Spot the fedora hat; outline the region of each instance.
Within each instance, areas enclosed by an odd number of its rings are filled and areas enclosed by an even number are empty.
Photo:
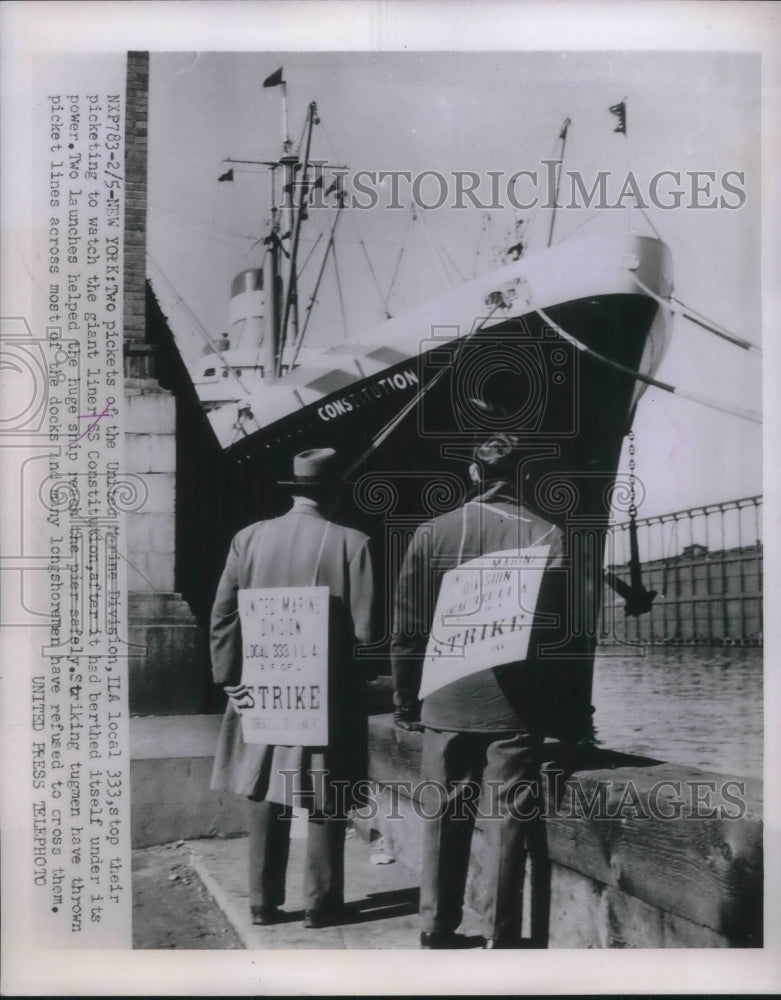
[[[332,448],[319,448],[305,451],[294,456],[293,463],[293,478],[279,481],[281,485],[322,485],[331,484],[339,480],[338,469],[338,459],[337,452]]]

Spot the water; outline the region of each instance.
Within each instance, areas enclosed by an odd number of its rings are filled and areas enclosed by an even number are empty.
[[[762,648],[646,647],[644,656],[610,655],[618,650],[614,647],[599,650],[595,663],[593,693],[597,737],[601,746],[727,774],[762,777],[763,731],[763,699]]]

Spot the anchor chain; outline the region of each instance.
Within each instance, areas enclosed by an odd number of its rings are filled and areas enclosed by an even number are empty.
[[[628,437],[629,444],[628,448],[629,488],[630,503],[628,512],[631,520],[636,520],[637,513],[636,500],[636,478],[635,473],[636,467],[635,452],[636,454],[634,430],[629,430]]]

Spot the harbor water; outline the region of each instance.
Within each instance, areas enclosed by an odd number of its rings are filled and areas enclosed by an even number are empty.
[[[644,755],[665,761],[692,765],[707,771],[762,778],[763,738],[763,650],[759,648],[731,648],[707,646],[664,647],[652,646],[633,648],[609,646],[599,648],[595,662],[593,690],[594,720],[599,744],[607,748]]]

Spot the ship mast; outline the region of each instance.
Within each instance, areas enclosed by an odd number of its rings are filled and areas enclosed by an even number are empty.
[[[309,103],[304,159],[302,164],[293,150],[293,144],[288,134],[287,98],[286,85],[280,70],[268,78],[263,86],[282,86],[282,155],[278,161],[262,161],[228,158],[222,162],[265,166],[271,171],[271,230],[264,242],[268,248],[263,267],[263,284],[268,322],[264,343],[263,360],[264,378],[273,382],[282,375],[286,347],[290,345],[295,357],[300,349],[303,333],[300,329],[296,270],[302,223],[306,215],[306,204],[309,191],[308,176],[313,128],[319,121],[316,102]],[[281,168],[281,199],[277,193],[277,170]],[[285,250],[284,243],[290,239],[290,251]],[[302,180],[295,180],[300,170]]]
[[[316,102],[311,102],[308,109],[306,144],[303,165],[299,165],[297,157],[290,155],[283,156],[282,162],[285,172],[284,200],[285,212],[289,222],[288,234],[292,234],[290,256],[286,263],[287,279],[284,290],[284,311],[281,321],[280,335],[281,339],[277,375],[281,366],[283,353],[288,340],[294,344],[298,341],[299,324],[296,270],[301,227],[305,212],[308,189],[307,181],[313,125],[318,121]],[[295,205],[295,174],[298,169],[302,169],[299,203]],[[292,328],[290,339],[288,335],[289,324]],[[285,147],[290,143],[286,138]]]
[[[294,328],[297,333],[298,320],[295,271],[301,212],[296,213],[295,198],[295,178],[300,166],[298,158],[292,151],[293,145],[288,133],[287,94],[286,82],[282,79],[280,69],[279,76],[272,74],[263,86],[282,86],[282,155],[279,161],[268,164],[271,168],[271,232],[268,239],[269,249],[264,267],[263,283],[266,290],[266,309],[270,320],[264,364],[265,377],[273,382],[281,375],[288,323],[292,307]],[[282,167],[282,190],[281,206],[277,204],[276,169]],[[308,161],[313,116],[311,112],[310,108],[310,121],[304,170]],[[282,241],[293,237],[290,254],[284,250]],[[302,192],[302,208],[305,192]]]
[[[277,163],[271,166],[271,233],[268,239],[269,251],[265,259],[263,278],[266,300],[266,313],[270,320],[270,327],[266,333],[265,343],[264,374],[270,380],[275,380],[280,356],[281,332],[280,325],[281,311],[280,304],[281,300],[280,249],[280,232],[279,211],[276,204],[275,178]]]
[[[281,68],[264,80],[263,87],[282,87],[282,156],[278,162],[264,162],[271,170],[271,232],[266,241],[269,248],[264,266],[263,281],[266,298],[266,312],[270,322],[265,340],[264,377],[270,381],[275,381],[281,373],[287,315],[287,306],[283,322],[283,304],[289,300],[289,290],[295,284],[293,256],[284,251],[282,241],[292,235],[294,221],[293,194],[298,158],[292,152],[292,142],[288,133],[287,88]],[[277,205],[276,170],[282,166],[282,208]]]

